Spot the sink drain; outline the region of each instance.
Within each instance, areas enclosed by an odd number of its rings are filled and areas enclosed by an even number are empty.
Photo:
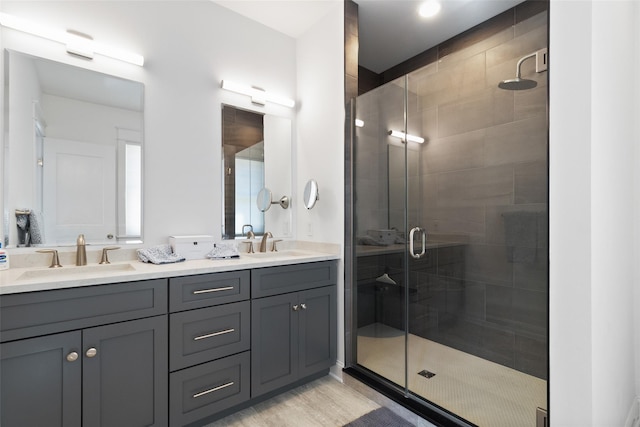
[[[418,375],[420,375],[428,379],[429,379],[435,376],[436,374],[432,372],[425,370],[421,370],[423,371],[418,372]]]

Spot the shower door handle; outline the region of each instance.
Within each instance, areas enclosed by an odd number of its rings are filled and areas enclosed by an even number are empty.
[[[410,254],[413,258],[418,259],[422,257],[426,252],[426,243],[427,237],[426,230],[422,228],[418,227],[414,227],[410,232],[409,237],[409,250]],[[422,237],[421,252],[419,253],[415,253],[414,246],[414,236],[415,232],[420,232]]]

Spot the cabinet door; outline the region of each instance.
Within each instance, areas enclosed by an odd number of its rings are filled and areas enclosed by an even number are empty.
[[[299,377],[302,378],[319,372],[330,367],[335,363],[336,353],[337,319],[336,296],[336,286],[332,286],[300,292],[300,309],[299,313],[300,331],[300,366]]]
[[[299,307],[296,293],[252,300],[251,361],[251,384],[252,398],[284,386],[298,379],[298,318]]]
[[[44,426],[77,427],[81,426],[81,357],[74,358],[80,351],[81,333],[77,331],[5,343],[0,346],[0,424],[4,427]]]
[[[165,315],[87,329],[83,331],[83,427],[167,426],[168,421],[167,403],[168,399],[168,321]]]

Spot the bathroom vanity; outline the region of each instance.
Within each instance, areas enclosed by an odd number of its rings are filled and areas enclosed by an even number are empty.
[[[10,284],[5,274],[0,279],[1,426],[45,425],[50,426],[179,426],[204,424],[327,373],[336,356],[336,308],[337,256],[310,252],[293,256],[264,254],[223,261],[199,260],[162,266],[131,262],[134,269],[115,269],[102,276],[75,278],[71,275],[60,275],[54,280],[17,279]],[[26,291],[19,292],[22,281]]]

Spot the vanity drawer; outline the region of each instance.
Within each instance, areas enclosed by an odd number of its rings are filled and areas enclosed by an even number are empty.
[[[239,301],[244,300],[249,298],[250,288],[250,273],[246,270],[221,273],[215,273],[174,278],[169,279],[169,291],[170,295],[169,308],[171,312],[186,310]]]
[[[173,371],[250,349],[250,301],[235,303],[170,314],[170,370]]]
[[[7,341],[83,328],[164,314],[167,312],[167,279],[155,279],[152,280],[72,288],[4,295],[0,296],[0,341]]]
[[[170,426],[182,426],[212,415],[221,411],[249,400],[250,396],[250,351],[242,353],[176,372],[170,374]]]
[[[337,267],[335,261],[324,261],[322,262],[308,263],[256,269],[252,270],[251,277],[252,297],[257,298],[298,291],[330,285],[335,285],[337,282]]]

